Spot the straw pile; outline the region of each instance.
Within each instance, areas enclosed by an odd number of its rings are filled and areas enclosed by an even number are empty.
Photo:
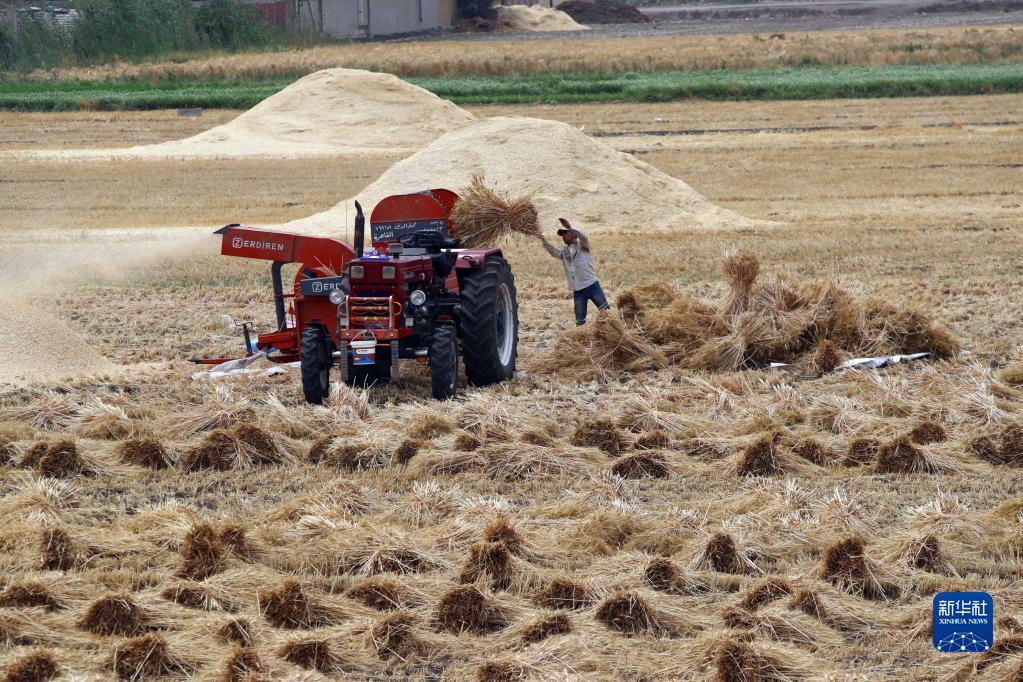
[[[508,237],[517,234],[538,238],[542,237],[537,210],[528,196],[509,199],[487,186],[482,175],[474,175],[468,186],[460,190],[458,200],[451,215],[454,231],[460,245],[467,248],[495,246]]]
[[[794,364],[806,373],[818,376],[833,370],[850,357],[930,352],[934,358],[951,357],[961,350],[957,340],[922,311],[895,306],[879,298],[858,299],[832,279],[801,282],[782,276],[760,281],[761,265],[755,254],[745,249],[726,253],[722,264],[730,290],[721,302],[699,301],[662,282],[643,284],[621,294],[617,299],[618,314],[602,312],[591,324],[563,333],[546,365],[553,371],[570,368],[589,374],[619,371],[632,372],[657,368],[672,362],[692,370],[725,371],[764,367],[776,362]]]
[[[669,361],[664,352],[646,339],[638,329],[630,328],[615,311],[601,310],[590,324],[573,328],[560,336],[547,362],[549,368],[555,371],[571,368],[580,368],[596,374],[611,372],[638,372],[666,367]]]

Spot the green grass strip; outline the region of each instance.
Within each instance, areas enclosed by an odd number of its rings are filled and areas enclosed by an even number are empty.
[[[627,101],[642,102],[685,99],[734,100],[788,100],[962,95],[1023,92],[1023,63],[959,65],[905,65],[870,67],[807,67],[767,70],[674,71],[615,74],[544,74],[516,77],[451,76],[411,78],[407,80],[458,104]],[[214,108],[248,108],[288,85],[287,81],[247,82],[194,82],[168,81],[152,84],[125,82],[8,83],[0,85],[0,109],[19,111],[114,110],[139,110],[193,107]]]

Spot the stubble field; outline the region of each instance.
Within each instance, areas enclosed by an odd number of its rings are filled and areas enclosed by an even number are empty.
[[[476,108],[476,115],[516,113],[571,122],[689,183],[715,203],[766,222],[748,230],[660,232],[630,222],[626,204],[619,228],[593,237],[598,270],[611,298],[642,282],[670,281],[686,294],[718,302],[729,293],[720,268],[724,250],[743,246],[759,255],[762,282],[782,271],[795,280],[836,279],[853,291],[921,309],[957,337],[969,355],[876,371],[831,373],[816,379],[779,371],[701,372],[675,365],[630,373],[581,364],[558,372],[557,342],[572,320],[559,264],[532,244],[509,245],[520,304],[519,379],[442,404],[430,401],[426,379],[413,375],[406,386],[338,392],[326,408],[305,407],[295,375],[192,381],[185,357],[233,351],[240,342],[219,316],[269,321],[272,306],[265,267],[218,257],[208,228],[229,222],[270,223],[306,216],[369,183],[394,160],[54,162],[7,157],[0,168],[0,256],[4,294],[52,310],[106,357],[126,367],[96,376],[9,386],[0,397],[0,524],[0,667],[51,661],[77,679],[164,675],[205,679],[437,678],[760,679],[1018,679],[1023,668],[1021,468],[1023,460],[1023,373],[1004,368],[1023,359],[1020,165],[1022,96],[755,104],[709,103]],[[226,111],[198,121],[157,114],[0,115],[4,149],[126,145],[182,137],[231,117]],[[935,653],[929,637],[931,596],[939,590],[987,590],[995,595],[999,642],[993,655],[951,656]]]

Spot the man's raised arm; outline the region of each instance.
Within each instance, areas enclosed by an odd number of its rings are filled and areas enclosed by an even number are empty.
[[[578,238],[580,248],[585,251],[590,252],[590,244],[588,236],[581,230],[572,226],[566,218],[559,218],[559,221],[565,230],[571,230]]]
[[[588,252],[590,251],[590,242],[588,237],[583,231],[578,228],[572,228],[574,232],[575,232],[579,239],[580,248]]]
[[[552,257],[560,259],[563,253],[563,249],[556,247],[550,243],[543,237],[541,235],[540,239],[545,249]]]

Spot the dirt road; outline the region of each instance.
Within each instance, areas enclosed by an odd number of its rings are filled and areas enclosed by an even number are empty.
[[[654,20],[650,23],[636,24],[594,25],[590,31],[511,34],[440,34],[437,38],[467,40],[489,40],[513,37],[525,40],[672,35],[706,35],[744,33],[769,33],[896,28],[924,28],[953,26],[1023,23],[1023,0],[966,0],[959,2],[936,2],[932,0],[813,0],[809,2],[726,3],[699,5],[644,7],[640,9]]]

